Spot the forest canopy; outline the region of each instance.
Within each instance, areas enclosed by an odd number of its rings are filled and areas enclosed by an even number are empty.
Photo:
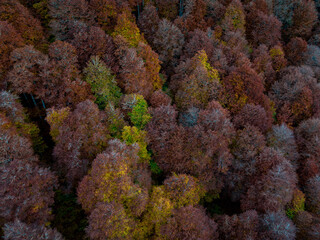
[[[121,240],[295,240],[320,240],[320,0],[10,0],[0,0],[0,238],[7,240]]]

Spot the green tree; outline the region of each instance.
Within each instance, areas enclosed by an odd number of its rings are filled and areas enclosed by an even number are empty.
[[[92,93],[96,96],[96,102],[99,106],[100,109],[104,109],[108,103],[112,103],[117,105],[122,94],[121,90],[118,86],[114,75],[112,74],[110,69],[106,65],[98,56],[92,56],[87,65],[84,71],[85,75],[85,81],[90,84]]]
[[[143,97],[142,95],[136,95],[136,103],[133,105],[132,110],[129,114],[128,114],[133,125],[137,127],[139,129],[143,129],[150,120],[151,118],[151,116],[148,111],[148,105],[146,101]]]
[[[146,131],[140,130],[137,127],[133,126],[134,127],[129,126],[125,126],[123,129],[122,135],[122,139],[125,141],[127,145],[130,145],[136,143],[138,144],[140,149],[139,148],[138,157],[139,155],[141,161],[144,162],[148,162],[151,158],[150,154],[147,149],[146,135],[147,133]]]

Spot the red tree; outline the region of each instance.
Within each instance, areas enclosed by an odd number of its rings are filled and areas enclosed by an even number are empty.
[[[210,37],[209,36],[210,32],[205,32],[198,29],[194,31],[189,33],[186,42],[184,49],[183,54],[180,59],[186,59],[194,57],[198,51],[203,50],[205,51],[208,57],[209,61],[210,61],[213,56],[214,55],[216,42]]]
[[[44,37],[44,33],[39,20],[34,18],[27,8],[20,4],[18,0],[2,0],[0,6],[0,21],[8,21],[16,30],[27,44],[33,45],[39,47],[43,43]]]
[[[159,54],[159,58],[163,63],[164,67],[170,66],[174,66],[178,63],[177,59],[180,57],[184,43],[184,36],[180,30],[176,26],[166,19],[160,21],[157,32],[156,32],[154,37],[153,44],[155,50]]]
[[[152,97],[151,95],[150,102],[151,106],[155,108],[159,107],[163,105],[164,106],[170,105],[172,100],[171,99],[166,93],[161,90],[156,90],[158,91],[153,92]]]
[[[1,140],[0,167],[0,215],[8,221],[12,221],[17,218],[28,223],[36,222],[43,225],[50,217],[50,207],[53,203],[53,197],[54,195],[53,188],[57,187],[57,180],[53,173],[48,168],[41,168],[37,165],[38,159],[34,155],[32,150],[30,141],[24,137],[20,137],[8,119],[0,115],[1,122],[0,129]]]
[[[258,237],[258,228],[259,220],[257,212],[254,210],[249,210],[239,215],[235,215],[231,216],[225,215],[220,216],[217,220],[219,233],[219,239],[224,240],[248,239],[257,239]]]
[[[102,29],[108,33],[111,33],[113,29],[116,24],[116,18],[118,13],[119,15],[119,8],[117,5],[117,1],[115,0],[90,0],[88,4],[90,9],[94,14],[96,20],[99,24]]]
[[[241,197],[247,190],[252,183],[247,179],[251,179],[256,172],[256,165],[257,157],[261,151],[265,148],[266,145],[265,138],[261,132],[255,127],[248,125],[242,130],[239,130],[233,144],[231,146],[231,151],[235,158],[231,165],[230,170],[231,174],[228,174],[227,179],[227,185],[228,191],[230,196],[233,201],[238,201]]]
[[[10,55],[11,53],[14,49],[22,47],[24,44],[24,42],[21,36],[15,29],[12,25],[5,21],[0,21],[0,29],[3,42],[0,46],[0,89],[5,89],[7,84],[4,78],[7,71],[8,71],[10,64]]]
[[[138,19],[137,23],[139,28],[144,35],[149,44],[152,44],[154,40],[155,34],[156,33],[158,29],[158,25],[160,21],[156,7],[151,4],[152,3],[147,3]]]
[[[161,235],[171,240],[176,239],[204,240],[209,239],[218,239],[219,234],[217,232],[217,224],[211,219],[207,216],[204,209],[199,207],[186,206],[188,207],[183,207],[178,209],[173,212],[173,215],[168,221],[161,229]]]
[[[266,45],[260,45],[258,48],[253,51],[252,58],[253,67],[256,72],[260,75],[263,76],[265,89],[269,90],[271,86],[274,82],[276,79],[276,69],[274,69],[272,57],[271,57],[267,47]]]
[[[87,25],[83,22],[92,22],[92,13],[89,9],[88,3],[84,0],[69,0],[65,1],[55,0],[48,0],[47,6],[49,11],[48,14],[51,18],[49,25],[51,29],[51,33],[59,40],[63,41],[70,38],[70,29],[76,25],[83,25],[81,26]]]
[[[151,110],[153,117],[147,127],[150,138],[150,146],[154,152],[156,161],[164,172],[169,174],[170,172],[183,173],[188,173],[198,177],[201,183],[205,186],[206,190],[219,191],[223,185],[223,178],[231,162],[232,157],[228,149],[231,138],[234,134],[234,130],[227,113],[217,102],[211,102],[206,109],[199,112],[199,118],[197,124],[191,128],[180,126],[176,123],[176,118],[177,114],[173,107],[169,106],[164,106]],[[217,142],[221,143],[219,145],[215,144]]]
[[[49,57],[36,50],[31,46],[27,46],[23,48],[19,48],[13,51],[11,55],[11,60],[14,62],[13,69],[8,73],[7,78],[11,84],[10,88],[17,94],[26,93],[33,94],[45,101],[51,106],[63,106],[78,103],[90,97],[90,91],[85,83],[81,81],[76,65],[77,61],[74,48],[70,44],[59,41],[57,41],[49,46]]]
[[[275,106],[277,110],[277,118],[279,122],[285,122],[290,125],[296,125],[306,118],[312,116],[314,103],[314,99],[313,95],[316,90],[316,80],[311,69],[307,67],[288,67],[281,72],[280,79],[273,84],[269,93],[271,100],[275,101]]]
[[[69,31],[71,36],[69,42],[76,48],[76,52],[78,56],[79,63],[81,67],[84,67],[86,63],[87,63],[91,56],[103,56],[107,48],[107,38],[105,32],[101,28],[93,26],[89,26],[84,24],[75,24],[69,27]]]
[[[259,156],[256,163],[256,170],[253,183],[249,188],[246,195],[241,199],[241,208],[244,210],[255,209],[260,212],[269,212],[281,210],[292,198],[294,189],[297,182],[297,177],[291,164],[276,151],[270,148],[266,148]]]
[[[88,167],[97,154],[103,151],[106,146],[109,135],[107,127],[103,122],[104,118],[103,114],[99,110],[97,106],[91,100],[86,100],[86,101],[79,103],[74,111],[67,116],[60,125],[56,139],[56,145],[53,151],[53,155],[57,162],[59,168],[66,176],[68,184],[75,186],[77,182],[87,173]],[[49,109],[47,118],[56,114],[56,109]]]
[[[178,15],[178,9],[179,1],[177,0],[156,0],[155,2],[159,12],[159,16],[162,18],[167,18],[165,19],[171,20],[175,19]]]
[[[263,81],[261,78],[253,69],[246,65],[244,66],[237,68],[233,71],[226,77],[222,79],[223,90],[222,93],[222,100],[223,106],[225,106],[233,113],[237,112],[247,103],[260,104],[264,109],[269,117],[271,113],[270,106],[270,101],[266,95],[264,95],[264,90]]]
[[[269,47],[278,44],[281,38],[281,22],[274,16],[270,15],[266,12],[261,11],[260,9],[265,2],[260,0],[259,3],[255,3],[251,2],[251,5],[248,10],[249,12],[246,18],[246,31],[248,39],[256,48],[260,44],[264,44]]]
[[[295,5],[292,11],[292,22],[289,27],[286,31],[286,34],[290,36],[291,37],[300,37],[307,38],[311,35],[313,27],[316,23],[318,19],[317,18],[317,11],[315,6],[315,2],[310,0],[299,0],[294,2]]]
[[[307,42],[301,38],[297,37],[294,38],[291,38],[289,42],[285,47],[285,51],[286,57],[290,63],[290,64],[295,65],[300,65],[303,59],[303,55],[307,50]]]
[[[269,146],[280,152],[285,158],[289,160],[294,167],[298,167],[298,161],[300,157],[300,154],[298,153],[298,149],[293,131],[288,126],[284,124],[280,124],[282,125],[273,126],[271,130],[271,131],[268,132],[267,137],[268,146]]]
[[[238,114],[234,117],[233,121],[236,127],[243,127],[248,124],[257,127],[261,132],[265,132],[271,128],[272,120],[269,115],[268,117],[265,110],[260,105],[246,104]]]

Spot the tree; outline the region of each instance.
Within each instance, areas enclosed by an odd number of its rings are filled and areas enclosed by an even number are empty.
[[[119,35],[122,36],[131,47],[137,47],[139,42],[144,40],[143,36],[140,34],[140,30],[139,29],[135,23],[132,16],[131,15],[128,11],[125,11],[118,15],[117,20],[117,24],[114,29],[114,31],[112,34],[113,38]]]
[[[320,153],[319,145],[318,143],[318,139],[320,128],[320,119],[316,118],[311,118],[302,122],[296,130],[296,136],[297,142],[299,149],[300,154],[304,157],[309,157],[313,156],[318,157]]]
[[[274,69],[273,61],[268,49],[267,46],[262,44],[257,48],[253,51],[252,56],[253,69],[260,75],[263,77],[264,81],[264,86],[267,91],[269,90],[271,86],[276,80],[276,69]]]
[[[11,84],[10,88],[17,94],[25,93],[34,94],[45,101],[50,106],[64,106],[78,103],[90,97],[89,93],[84,82],[80,81],[79,77],[79,73],[76,66],[77,60],[74,48],[69,44],[61,41],[57,41],[49,46],[49,57],[46,55],[36,50],[32,46],[28,46],[14,50],[11,55],[11,59],[14,63],[13,68],[7,75],[7,79]]]
[[[128,95],[125,95],[125,96],[122,101],[122,108],[127,114],[132,124],[140,130],[144,128],[149,121],[150,121],[151,117],[148,110],[148,105],[146,101],[143,97],[143,96],[136,94],[132,94]]]
[[[296,228],[292,221],[288,218],[286,216],[283,212],[271,212],[264,215],[260,218],[260,237],[267,240],[276,239],[290,240],[294,240],[296,236]]]
[[[251,179],[256,172],[256,168],[257,156],[263,151],[266,146],[265,138],[258,128],[248,125],[247,124],[243,130],[238,130],[237,134],[231,146],[231,153],[233,154],[234,158],[230,167],[231,174],[228,174],[227,179],[227,189],[232,201],[239,201],[242,196],[246,193],[248,188],[250,187],[251,183],[248,179]]]
[[[14,160],[1,167],[0,174],[2,176],[0,184],[1,188],[0,194],[1,198],[0,208],[1,216],[11,222],[14,218],[18,218],[28,223],[36,222],[40,224],[45,224],[50,217],[50,207],[53,203],[53,194],[54,196],[53,188],[57,187],[57,178],[47,169],[38,167],[26,162],[25,163],[17,160]]]
[[[261,105],[265,109],[266,113],[270,116],[270,101],[266,95],[263,94],[264,90],[263,81],[259,75],[251,68],[246,65],[237,68],[233,71],[221,81],[223,88],[222,93],[222,105],[227,108],[233,113],[239,112],[244,105],[248,103]]]
[[[17,96],[6,91],[0,91],[0,112],[1,112],[13,123],[23,123],[26,117],[23,107],[19,101]]]
[[[287,61],[285,58],[284,52],[282,46],[278,44],[279,45],[277,45],[273,47],[269,50],[269,53],[272,59],[272,63],[273,69],[277,72],[278,72],[282,69],[286,67],[287,63]]]
[[[108,131],[109,131],[111,136],[116,138],[120,139],[122,134],[122,129],[129,124],[124,120],[124,116],[125,117],[123,113],[120,108],[115,108],[115,107],[111,105],[107,105],[105,110],[106,116],[106,120]]]
[[[307,50],[307,42],[301,38],[299,37],[294,37],[296,38],[291,38],[289,42],[285,47],[285,51],[286,57],[290,63],[290,64],[294,65],[298,65],[302,63],[303,59],[303,55]]]
[[[43,98],[49,105],[54,106],[67,106],[71,105],[73,107],[80,102],[88,99],[92,99],[87,83],[83,81],[81,81],[78,68],[78,60],[76,50],[72,45],[66,42],[56,41],[49,46],[49,53],[50,61],[48,66],[43,69],[43,73],[41,73],[42,80],[42,84],[38,86],[37,95]]]
[[[189,107],[186,111],[182,112],[179,113],[179,117],[178,122],[184,127],[192,127],[196,125],[198,120],[200,109],[196,107]]]
[[[154,49],[156,50],[159,55],[159,59],[163,64],[161,65],[165,68],[169,66],[176,66],[179,58],[181,54],[184,43],[184,36],[179,28],[166,19],[162,19],[159,24],[158,29],[155,34],[153,42]]]
[[[207,17],[211,19],[208,20],[211,21],[214,23],[218,22],[221,18],[222,19],[226,10],[225,2],[215,1],[208,0],[204,0],[205,3],[207,7]]]
[[[249,14],[247,14],[246,21],[246,32],[248,39],[253,45],[257,47],[261,44],[264,44],[269,47],[273,46],[278,44],[281,38],[281,22],[274,16],[260,10],[262,4],[266,4],[265,2],[260,0],[258,3],[252,3],[248,10],[249,10]]]
[[[217,226],[214,220],[210,219],[206,214],[204,209],[201,207],[194,207],[191,205],[174,210],[173,215],[164,226],[161,227],[161,235],[167,239],[173,240],[174,239],[188,239],[193,240],[218,239]]]
[[[96,208],[93,210],[89,217],[89,225],[86,231],[90,239],[96,240],[103,239],[131,239],[131,232],[134,225],[133,221],[127,217],[124,209],[122,205],[118,203],[113,202],[109,203],[101,203],[103,202],[97,204]]]
[[[239,215],[235,215],[231,216],[225,215],[219,216],[217,220],[219,233],[219,239],[225,240],[248,239],[257,239],[258,235],[258,231],[259,217],[256,211],[254,210],[249,210]]]
[[[16,130],[11,121],[7,118],[1,113],[0,117],[1,121],[0,130],[1,128],[1,136],[0,143],[1,141],[0,161],[2,164],[7,163],[14,159],[21,161],[26,161],[30,163],[33,162],[37,162],[37,158],[33,154],[31,142],[27,137],[19,136]]]
[[[140,158],[140,162],[144,163],[148,163],[148,162],[151,158],[150,154],[147,149],[147,132],[142,130],[137,129],[135,126],[132,127],[128,126],[123,127],[122,138],[128,146],[129,145],[136,143],[139,145],[139,150],[138,155]]]
[[[155,156],[155,161],[166,175],[172,172],[179,174],[189,174],[198,178],[200,182],[204,187],[206,191],[212,191],[216,193],[220,191],[224,184],[223,180],[228,169],[231,163],[232,157],[227,146],[231,143],[231,138],[234,133],[234,129],[228,118],[227,112],[223,109],[219,103],[212,101],[205,110],[199,112],[199,118],[197,124],[192,127],[185,127],[177,124],[177,111],[171,106],[162,106],[151,111],[152,119],[148,125],[147,130],[150,137],[150,146]],[[221,144],[214,144],[217,142]]]
[[[292,1],[294,2],[294,7],[292,15],[292,23],[287,30],[285,33],[291,37],[298,37],[307,38],[311,35],[313,27],[317,22],[317,18],[318,16],[314,1],[306,0],[300,0],[296,1]]]
[[[270,98],[275,102],[275,106],[277,110],[277,120],[280,122],[286,122],[287,124],[296,126],[303,120],[308,117],[311,117],[313,112],[313,107],[316,103],[313,96],[316,90],[316,80],[311,69],[305,66],[303,67],[289,67],[285,69],[281,72],[280,79],[273,84],[269,93]]]
[[[212,67],[208,61],[208,58],[205,51],[201,50],[193,58],[181,63],[175,70],[176,74],[172,76],[171,87],[175,92],[175,100],[179,109],[184,110],[188,109],[190,107],[205,108],[210,101],[214,100],[218,100],[220,92],[220,79],[218,71]]]
[[[0,89],[5,89],[7,84],[5,79],[4,77],[6,73],[9,69],[10,63],[10,55],[11,53],[14,49],[22,47],[24,44],[24,42],[20,34],[16,31],[14,27],[6,21],[0,21],[0,28],[2,40],[3,41],[0,47]]]
[[[161,232],[161,228],[165,225],[172,214],[174,207],[171,201],[167,198],[166,193],[163,186],[154,186],[150,195],[149,201],[146,208],[146,211],[140,224],[136,227],[134,235],[141,238],[146,239],[150,238],[151,236],[156,237],[161,237],[162,233]]]
[[[126,43],[123,37],[117,36],[115,39],[118,48],[116,54],[119,58],[119,86],[124,89],[125,93],[130,94],[134,93],[143,95],[147,100],[151,95],[154,90],[161,88],[162,84],[160,79],[159,72],[160,68],[159,61],[155,52],[152,51],[150,47],[140,42],[138,48],[129,47],[128,43]]]
[[[19,240],[23,239],[28,240],[36,239],[41,240],[62,240],[64,239],[60,233],[55,230],[42,226],[44,225],[30,224],[26,224],[16,219],[14,222],[6,223],[3,228],[4,232],[4,240]]]
[[[221,25],[223,30],[226,31],[231,31],[236,32],[234,31],[239,31],[244,34],[245,28],[245,15],[243,7],[241,2],[237,0],[232,0],[226,9]]]
[[[305,239],[309,240],[318,238],[319,234],[319,218],[316,216],[306,211],[299,211],[293,220],[297,228],[297,232],[296,237],[298,238]]]
[[[0,6],[0,21],[6,21],[11,24],[24,40],[26,44],[33,45],[39,47],[44,41],[44,33],[39,20],[33,17],[27,8],[20,4],[18,0],[2,0]]]
[[[285,158],[289,160],[294,167],[298,167],[298,161],[300,157],[300,155],[298,152],[297,146],[293,131],[285,124],[284,123],[282,124],[273,126],[270,132],[268,132],[267,137],[267,141],[268,145],[276,150],[281,153]]]
[[[47,111],[47,115],[46,120],[49,124],[50,126],[50,134],[52,138],[55,142],[57,142],[57,138],[59,135],[59,129],[63,124],[65,119],[69,116],[70,112],[70,108],[66,107],[64,108],[58,109],[52,108]]]
[[[198,51],[204,50],[206,53],[208,57],[210,64],[212,64],[211,59],[213,56],[215,51],[216,43],[210,36],[210,33],[197,29],[189,33],[185,45],[184,49],[183,54],[180,59],[186,59],[191,58],[195,56]]]
[[[171,20],[175,19],[178,15],[178,0],[172,0],[174,1],[168,0],[156,0],[155,2],[159,12],[159,16],[162,18],[167,18],[165,19]]]
[[[145,187],[146,181],[144,182],[139,181],[139,175],[141,174],[138,153],[139,148],[137,144],[134,144],[129,146],[117,140],[109,140],[109,147],[102,153],[98,155],[92,164],[92,168],[89,174],[83,178],[78,187],[78,199],[86,213],[93,213],[98,203],[112,203],[113,201],[119,204],[121,204],[125,207],[127,216],[140,216],[146,206],[148,195]]]
[[[286,29],[290,26],[292,25],[293,10],[295,6],[295,1],[293,0],[287,0],[283,1],[277,0],[273,2],[271,8],[273,10],[273,14],[282,22],[282,29]]]
[[[148,135],[150,139],[150,146],[154,154],[156,163],[160,166],[160,168],[167,172],[170,172],[170,165],[171,160],[175,161],[177,158],[183,162],[183,155],[181,147],[182,141],[181,140],[174,143],[175,136],[179,134],[179,130],[176,121],[178,113],[174,107],[170,105],[163,105],[157,108],[151,108],[150,113],[152,117],[146,128]]]
[[[53,189],[57,187],[57,179],[51,171],[47,168],[42,168],[38,166],[38,159],[33,153],[30,141],[24,137],[20,137],[17,133],[15,128],[5,117],[1,119],[1,123],[6,123],[1,125],[0,126],[1,143],[0,166],[0,216],[4,218],[7,221],[12,221],[17,218],[27,223],[35,223],[43,224],[51,218],[50,207],[53,203],[53,198],[54,194]]]
[[[39,127],[35,124],[31,122],[27,114],[25,114],[24,110],[21,104],[18,100],[18,97],[6,91],[0,91],[0,112],[1,118],[3,122],[2,125],[6,128],[10,128],[14,134],[19,134],[11,140],[13,141],[7,139],[3,142],[4,146],[2,150],[5,154],[10,148],[10,143],[13,151],[19,151],[22,147],[27,154],[31,153],[26,149],[30,147],[30,145],[28,142],[32,143],[32,148],[36,153],[41,155],[47,147],[40,135],[40,131]]]
[[[190,107],[205,108],[210,101],[214,100],[218,100],[220,87],[220,79],[218,71],[211,66],[208,62],[208,58],[206,53],[202,50],[197,53],[192,59],[182,63],[176,68],[176,75],[173,76],[171,83],[172,87],[176,92],[175,98],[178,108],[185,110]]]
[[[115,77],[111,72],[104,62],[100,60],[101,59],[98,56],[92,57],[88,63],[87,66],[84,70],[85,77],[85,81],[91,85],[91,91],[95,94],[96,98],[96,102],[102,110],[105,108],[107,104],[113,104],[117,106],[120,100],[121,94],[121,89],[117,85]]]
[[[259,156],[256,163],[256,170],[254,178],[253,176],[254,181],[249,188],[246,195],[241,199],[241,206],[242,210],[256,209],[257,211],[265,213],[267,212],[280,211],[287,203],[291,201],[297,180],[297,177],[291,164],[276,151],[270,148],[266,148]]]
[[[35,93],[35,84],[39,83],[41,78],[39,75],[40,69],[45,66],[48,62],[48,57],[44,54],[38,51],[32,46],[26,46],[24,47],[15,49],[11,54],[11,60],[14,64],[12,70],[8,73],[7,77],[8,81],[11,85],[11,89],[17,94],[26,93]]]
[[[158,91],[153,92],[152,97],[151,95],[150,102],[151,106],[155,108],[157,107],[170,105],[172,100],[171,99],[166,93],[161,90],[156,90]]]
[[[209,26],[205,20],[206,13],[207,8],[206,4],[204,0],[186,0],[181,4],[186,5],[182,7],[180,7],[180,12],[179,16],[174,22],[182,31],[182,32],[187,34],[187,33],[195,30],[196,29],[207,30],[205,29]],[[182,15],[181,12],[183,11],[183,7],[184,7],[184,12]]]
[[[304,211],[305,205],[305,194],[301,191],[299,189],[295,189],[293,193],[293,197],[290,203],[287,205],[286,210],[286,214],[290,219],[294,219],[296,215],[300,212]]]
[[[102,57],[104,55],[107,48],[107,37],[104,31],[99,27],[91,26],[84,23],[80,23],[78,24],[73,24],[67,27],[71,30],[69,30],[70,37],[68,40],[69,43],[73,45],[76,49],[80,66],[83,68],[90,59],[91,56],[98,56]]]
[[[158,25],[160,21],[160,20],[156,7],[149,2],[144,8],[141,14],[138,19],[137,23],[139,28],[144,35],[148,43],[151,44],[153,43],[155,34],[156,33],[158,29]]]
[[[109,133],[107,127],[103,122],[104,118],[103,113],[99,112],[98,108],[91,100],[86,100],[86,101],[79,103],[74,111],[61,118],[60,116],[67,112],[62,109],[59,115],[58,111],[58,122],[56,125],[55,120],[56,110],[49,110],[47,118],[52,125],[52,131],[57,131],[58,126],[58,134],[56,137],[56,144],[53,151],[53,155],[58,167],[66,177],[69,188],[71,186],[76,186],[76,183],[87,173],[88,167],[97,154],[103,151],[107,145],[107,141],[109,138]],[[60,118],[62,122],[59,123]]]
[[[92,19],[92,14],[89,10],[88,3],[84,0],[69,0],[65,1],[57,0],[48,0],[48,5],[49,15],[51,19],[49,25],[51,29],[51,33],[59,40],[64,41],[70,38],[70,30],[72,26],[79,25],[84,25],[84,22],[88,21],[89,23]]]
[[[243,127],[248,124],[257,127],[261,132],[265,132],[271,128],[272,119],[271,119],[269,115],[268,117],[265,110],[260,105],[246,104],[241,110],[234,118],[233,122],[237,128],[238,127]]]
[[[320,67],[319,63],[320,55],[320,49],[318,46],[314,45],[309,45],[307,46],[307,50],[304,54],[304,64],[305,64],[311,67],[314,72],[316,77],[319,77],[320,75]]]
[[[193,206],[197,205],[202,197],[204,196],[204,192],[202,187],[197,179],[191,176],[189,176],[185,174],[182,174],[178,175],[174,174],[169,178],[167,178],[164,182],[164,187],[166,192],[167,192],[170,199],[174,204],[176,209],[177,208],[178,208],[190,205]]]
[[[96,21],[98,22],[101,28],[109,34],[113,31],[114,26],[116,25],[117,15],[119,14],[119,10],[120,10],[117,5],[117,1],[113,0],[90,0],[88,5],[91,11],[94,13]]]
[[[157,53],[153,51],[151,47],[148,45],[142,42],[140,42],[137,49],[137,54],[143,59],[146,70],[147,78],[148,83],[152,83],[153,91],[157,90],[162,89],[163,81],[160,76],[159,73],[161,67],[160,66],[161,62],[159,61],[159,57]]]
[[[320,178],[319,174],[308,180],[305,186],[306,198],[306,207],[312,212],[318,215],[319,215],[320,211],[320,190],[319,186]]]

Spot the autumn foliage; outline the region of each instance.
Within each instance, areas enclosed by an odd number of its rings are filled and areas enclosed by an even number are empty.
[[[8,240],[36,239],[59,240],[106,240],[216,240],[320,240],[320,0],[75,0],[0,0],[0,238]]]

